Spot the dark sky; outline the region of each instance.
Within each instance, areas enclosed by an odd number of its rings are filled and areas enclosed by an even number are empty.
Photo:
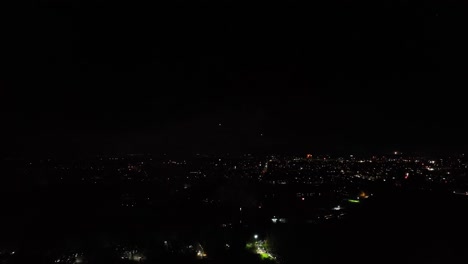
[[[4,34],[7,46],[2,51],[1,91],[3,143],[2,152],[8,155],[38,154],[51,155],[111,152],[297,152],[386,151],[397,149],[412,151],[429,150],[465,150],[467,146],[467,125],[464,90],[466,86],[467,48],[464,25],[466,5],[460,1],[336,1],[311,4],[304,1],[279,2],[177,1],[156,4],[95,1],[29,1],[6,17],[9,26]]]

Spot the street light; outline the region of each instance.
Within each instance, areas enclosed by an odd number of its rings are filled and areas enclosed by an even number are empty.
[[[258,239],[258,235],[256,233],[254,236],[254,239]]]

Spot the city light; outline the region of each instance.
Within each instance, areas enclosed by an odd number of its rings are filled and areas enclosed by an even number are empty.
[[[444,196],[453,195],[468,196],[468,188],[463,177],[468,167],[468,162],[458,157],[451,158],[415,157],[400,154],[396,156],[332,156],[314,155],[314,159],[307,160],[306,155],[298,156],[277,156],[257,157],[250,155],[244,158],[224,156],[209,156],[205,159],[185,160],[170,158],[155,159],[152,166],[164,168],[165,173],[161,175],[152,172],[151,167],[144,167],[141,160],[119,158],[117,162],[91,160],[87,163],[64,163],[58,162],[46,165],[59,184],[73,184],[74,180],[67,180],[66,174],[76,175],[81,184],[93,184],[97,182],[106,187],[106,175],[114,173],[123,188],[132,184],[145,186],[151,182],[164,183],[164,188],[158,189],[164,196],[173,197],[174,202],[169,202],[166,209],[161,207],[157,193],[146,192],[146,189],[122,189],[119,202],[125,213],[134,214],[127,209],[137,208],[149,211],[159,210],[170,215],[174,207],[185,203],[189,217],[184,217],[183,221],[193,221],[212,224],[214,229],[219,227],[221,232],[237,235],[235,231],[249,232],[241,243],[247,244],[247,250],[259,257],[276,261],[283,258],[276,249],[277,244],[267,239],[274,230],[283,230],[295,225],[318,227],[329,224],[338,225],[343,221],[354,221],[359,214],[370,208],[380,206],[379,202],[385,199],[394,199],[389,195],[381,195],[380,190],[395,190],[395,196],[401,195],[401,190],[411,190],[416,194],[427,193],[433,189],[444,188]],[[166,234],[157,236],[162,250],[166,253],[204,260],[210,252],[210,259],[217,263],[220,249],[224,253],[238,249],[238,241],[229,235],[218,241],[219,247],[209,247],[208,253],[197,242],[198,237],[184,238],[183,234],[173,235]],[[146,252],[151,252],[152,248],[130,244],[116,246],[116,256],[128,263],[146,262]],[[52,259],[58,263],[88,263],[87,256],[61,252]],[[206,193],[198,192],[205,188],[198,187],[215,182],[223,183],[215,191]],[[205,213],[218,211],[232,212],[228,216],[210,219],[211,215]],[[11,258],[14,253],[13,249],[4,250],[0,249],[0,258],[5,257]],[[382,197],[367,204],[367,199],[371,200],[375,197]],[[178,221],[180,217],[176,216],[174,221]],[[261,187],[259,191],[255,190],[257,186]],[[17,251],[15,255],[22,253]]]
[[[359,195],[359,198],[363,198],[367,199],[369,196],[365,193],[367,192],[361,191]]]
[[[201,251],[198,251],[197,253],[197,257],[202,258],[208,257],[207,256],[207,254]]]

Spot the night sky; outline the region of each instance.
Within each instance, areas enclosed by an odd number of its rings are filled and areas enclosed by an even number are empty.
[[[7,156],[36,155],[58,155],[133,152],[166,153],[325,153],[407,151],[464,151],[468,146],[468,130],[465,106],[465,95],[468,45],[464,28],[467,6],[460,1],[333,1],[317,4],[295,1],[284,3],[218,1],[190,2],[176,1],[163,4],[141,4],[128,7],[128,3],[99,1],[93,2],[64,0],[29,2],[6,17],[9,25],[3,36],[7,46],[2,51],[1,99],[2,111],[2,154]]]

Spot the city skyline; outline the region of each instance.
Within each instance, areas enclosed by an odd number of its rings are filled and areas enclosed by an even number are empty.
[[[465,108],[468,65],[468,40],[465,36],[468,2],[435,0],[289,1],[195,0],[137,1],[104,0],[14,0],[19,9],[5,9],[0,56],[0,212],[0,264],[44,263],[77,264],[211,264],[382,263],[464,263],[468,257],[468,225],[468,121]]]

